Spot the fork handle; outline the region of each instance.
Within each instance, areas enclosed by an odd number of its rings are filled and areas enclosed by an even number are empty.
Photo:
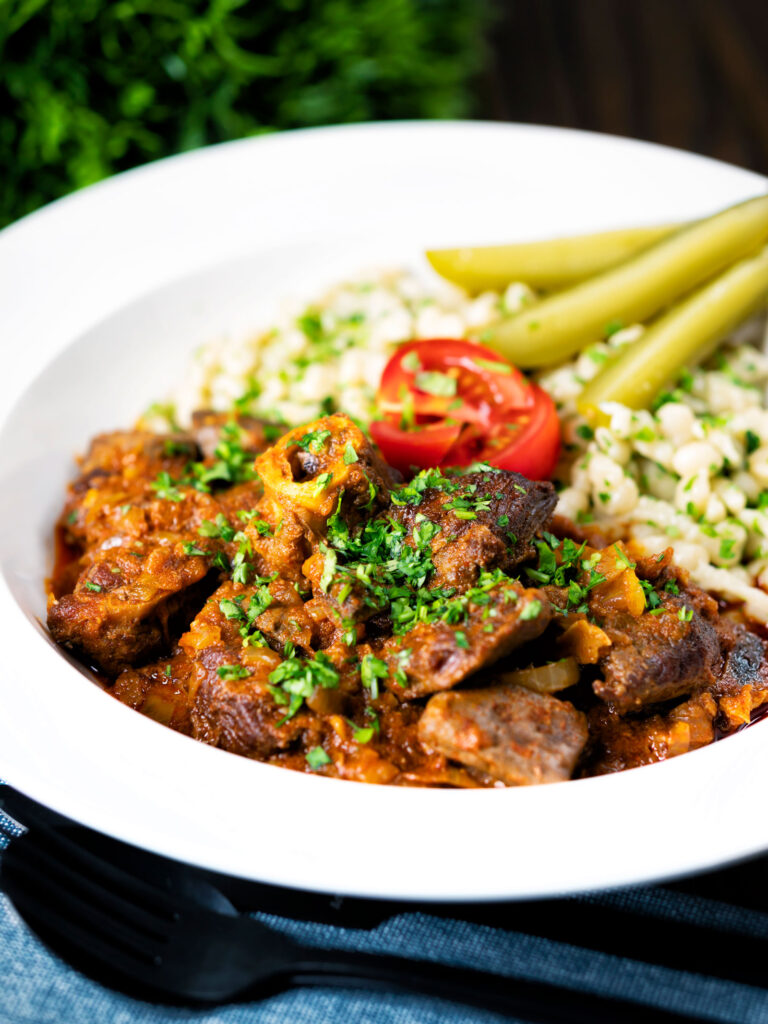
[[[298,954],[290,969],[292,984],[367,988],[383,991],[409,991],[511,1015],[532,1024],[594,1024],[646,1024],[651,1017],[655,1024],[693,1024],[702,1018],[617,998],[515,977],[506,977],[473,969],[428,961],[345,951],[307,949]]]

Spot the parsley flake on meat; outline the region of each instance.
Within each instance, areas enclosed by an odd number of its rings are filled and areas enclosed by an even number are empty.
[[[293,645],[289,642],[285,647],[285,659],[269,676],[270,690],[277,704],[287,706],[287,713],[278,724],[282,725],[296,714],[301,707],[305,699],[311,697],[317,687],[326,688],[337,688],[339,683],[339,674],[325,653],[319,650],[313,658],[295,657]]]
[[[155,491],[157,498],[174,502],[179,502],[183,500],[183,496],[181,492],[178,488],[176,482],[167,471],[161,471],[156,478],[150,485],[151,489]]]
[[[315,770],[327,764],[331,763],[331,759],[321,746],[316,746],[308,751],[306,755],[306,761],[311,770]]]
[[[322,429],[309,432],[298,439],[294,439],[289,442],[289,446],[294,445],[299,447],[303,450],[314,454],[318,454],[322,451],[331,435],[330,429]]]
[[[345,446],[343,457],[343,461],[345,465],[350,465],[358,462],[358,456],[351,442],[348,441]]]
[[[241,665],[237,664],[226,664],[218,667],[217,672],[218,676],[224,680],[234,680],[246,678],[251,674],[248,669]]]
[[[197,531],[200,536],[211,538],[221,538],[224,542],[229,542],[233,540],[236,532],[227,519],[222,513],[219,513],[214,521],[204,519],[199,527]]]
[[[191,556],[206,556],[211,553],[203,549],[202,549],[193,542],[185,541],[182,546],[185,554]]]
[[[378,684],[379,680],[387,679],[389,675],[389,671],[385,662],[371,654],[366,654],[362,660],[361,665],[361,680],[364,687],[369,690],[373,700],[377,699],[379,695],[379,689]]]

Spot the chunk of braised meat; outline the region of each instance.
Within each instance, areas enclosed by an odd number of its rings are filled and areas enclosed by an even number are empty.
[[[530,541],[534,535],[547,525],[557,500],[553,486],[547,482],[533,482],[518,474],[504,471],[477,471],[451,479],[450,488],[432,487],[425,490],[419,502],[393,506],[388,515],[412,532],[424,518],[440,527],[432,542],[432,554],[435,572],[431,585],[466,589],[474,584],[479,570],[498,568],[510,572],[534,553]]]
[[[280,655],[266,648],[257,653],[258,663],[249,662],[247,676],[221,675],[218,670],[239,664],[225,645],[216,645],[203,651],[195,658],[192,676],[195,697],[191,708],[192,736],[207,743],[245,756],[265,759],[298,743],[308,749],[320,742],[322,734],[319,720],[305,709],[286,721],[286,709],[276,703],[270,691],[269,674],[276,669],[281,660]]]
[[[291,430],[256,460],[256,469],[264,485],[266,498],[298,517],[308,528],[319,536],[324,535],[327,522],[335,512],[342,514],[350,525],[372,517],[389,503],[390,490],[400,477],[381,459],[378,451],[355,424],[345,416],[333,415],[315,420],[311,424]]]
[[[539,694],[518,685],[506,684],[485,689],[437,694],[431,698],[419,723],[419,739],[428,748],[432,748],[463,764],[482,771],[509,786],[540,784],[570,779],[588,736],[586,718],[568,702],[548,695]]]
[[[125,431],[97,436],[81,463],[82,474],[74,483],[60,526],[70,557],[52,574],[49,625],[54,638],[78,651],[89,662],[112,676],[130,664],[140,664],[169,650],[216,584],[217,573],[238,557],[240,543],[235,538],[241,525],[238,513],[248,515],[263,493],[255,478],[213,493],[181,483],[191,462],[201,455],[194,438],[179,434],[160,436],[140,431]]]
[[[203,458],[213,459],[220,444],[228,440],[228,429],[234,421],[239,429],[237,439],[240,446],[244,451],[254,457],[265,450],[283,433],[285,428],[275,423],[243,414],[236,415],[208,410],[197,410],[192,413],[192,421],[189,433],[199,448]]]
[[[581,628],[582,633],[597,632],[605,643],[595,643],[595,657],[586,660],[597,662],[602,676],[592,683],[595,694],[622,714],[701,691],[712,684],[720,668],[720,647],[716,631],[717,605],[707,594],[688,584],[687,576],[670,565],[669,554],[632,562],[623,548],[615,544],[589,558],[600,558],[593,570],[605,581],[595,584],[588,595],[588,612],[593,624],[582,623],[571,626],[560,642],[569,643],[570,634]]]
[[[593,687],[595,694],[622,713],[637,710],[646,705],[658,703],[704,689],[713,683],[720,665],[720,647],[716,630],[709,618],[694,608],[690,598],[664,593],[660,596],[659,614],[644,614],[636,618],[623,612],[599,623],[613,644],[600,658],[599,665],[603,678],[595,681]]]
[[[241,630],[244,625],[253,634],[252,624],[247,620],[251,597],[259,597],[255,588],[242,588],[227,580],[204,604],[178,643],[178,656],[171,661],[174,680],[182,683],[187,693],[190,735],[207,743],[251,757],[267,758],[276,751],[287,748],[313,726],[311,714],[304,710],[281,724],[286,717],[286,707],[277,703],[270,689],[269,676],[283,661],[282,655],[266,646],[245,644]],[[120,677],[118,687],[125,689],[130,680]]]
[[[54,640],[76,651],[91,664],[113,676],[132,664],[143,662],[170,648],[173,638],[183,630],[215,584],[206,558],[186,555],[183,540],[166,538],[166,542],[147,545],[141,552],[123,549],[109,549],[90,565],[71,593],[51,602],[48,611],[48,624]]]
[[[173,654],[153,664],[139,668],[130,668],[123,671],[118,677],[110,691],[120,702],[177,731],[189,735],[191,730],[189,691],[189,676],[192,670],[192,663],[178,647]]]
[[[71,546],[85,551],[116,535],[137,536],[154,529],[183,530],[201,500],[196,496],[225,485],[229,489],[233,483],[248,476],[250,459],[268,444],[263,426],[246,417],[235,418],[216,413],[219,438],[214,451],[205,452],[193,433],[152,434],[146,431],[118,431],[96,437],[81,462],[81,473],[70,486],[68,499],[60,520],[64,540]],[[194,489],[182,482],[190,479],[190,465],[211,476],[202,488]],[[248,508],[261,493],[260,483],[248,480]]]
[[[113,432],[96,436],[80,462],[80,474],[69,487],[69,493],[60,521],[67,542],[84,550],[93,545],[102,543],[105,537],[113,533],[117,524],[130,528],[131,520],[126,518],[136,501],[155,496],[150,485],[162,472],[173,478],[181,475],[190,459],[199,458],[200,452],[193,438],[184,434],[157,435],[143,430]]]
[[[465,616],[454,626],[443,620],[427,623],[419,623],[412,629],[399,636],[376,640],[360,647],[361,657],[369,653],[384,662],[388,670],[386,684],[400,699],[409,700],[450,688],[542,634],[551,620],[551,609],[542,592],[511,584],[502,584],[486,593],[487,604],[468,603]]]
[[[719,707],[709,692],[703,692],[679,705],[667,714],[654,714],[644,718],[625,718],[610,708],[598,706],[589,711],[590,750],[585,762],[585,774],[594,775],[610,773],[657,762],[679,755],[709,744],[715,739],[715,719]]]
[[[176,502],[153,497],[121,509],[110,505],[111,515],[99,515],[98,522],[91,524],[93,536],[101,539],[82,553],[73,574],[71,562],[57,580],[55,573],[48,608],[48,624],[54,639],[79,652],[85,659],[111,676],[132,664],[140,664],[169,651],[217,583],[223,570],[246,554],[255,572],[259,569],[258,554],[237,540],[238,512],[247,510],[256,502],[261,489],[255,481],[235,486],[216,496],[187,488]]]
[[[716,627],[721,649],[722,663],[715,682],[710,691],[717,700],[721,726],[726,729],[736,729],[749,723],[755,710],[768,702],[768,644],[759,636],[749,630],[743,622],[721,616],[716,623]]]
[[[717,697],[736,694],[747,686],[759,692],[768,690],[768,646],[762,638],[751,632],[740,623],[722,617],[715,623],[722,656],[722,664],[711,692]]]
[[[125,477],[153,475],[158,467],[181,469],[191,459],[199,459],[201,452],[193,436],[184,432],[161,434],[139,430],[120,430],[97,435],[92,441],[80,464],[81,474],[75,486],[82,487],[82,482],[99,475]]]

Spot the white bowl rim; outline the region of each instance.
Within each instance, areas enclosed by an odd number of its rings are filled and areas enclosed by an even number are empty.
[[[651,881],[727,863],[768,849],[768,825],[754,811],[753,798],[768,775],[768,721],[737,736],[668,762],[615,775],[538,788],[471,792],[373,787],[293,773],[232,756],[173,733],[107,698],[42,639],[40,628],[18,604],[4,574],[0,586],[0,615],[8,638],[0,687],[0,777],[39,801],[83,823],[138,846],[236,876],[315,891],[416,900],[459,900],[527,898]],[[0,299],[16,352],[0,388],[0,409],[5,417],[0,442],[7,473],[12,461],[2,444],[37,375],[74,340],[95,329],[106,316],[222,259],[238,259],[248,248],[234,230],[243,200],[242,175],[258,167],[262,189],[294,174],[297,160],[316,166],[334,153],[353,163],[362,146],[374,181],[377,158],[390,175],[407,153],[417,166],[413,178],[454,150],[471,146],[478,160],[507,155],[510,147],[525,147],[532,168],[558,152],[569,166],[606,163],[688,175],[723,197],[765,190],[766,180],[746,171],[647,143],[536,126],[454,122],[399,122],[309,130],[227,144],[148,165],[56,202],[0,233]],[[223,178],[233,187],[200,206],[206,253],[195,250],[181,200]],[[289,231],[291,244],[310,244],[318,228]],[[158,252],[147,255],[147,229],[154,229]],[[336,187],[325,196],[330,206],[341,201]],[[278,245],[274,227],[262,246]],[[691,195],[690,212],[696,212],[702,195]],[[214,238],[218,216],[228,227]]]

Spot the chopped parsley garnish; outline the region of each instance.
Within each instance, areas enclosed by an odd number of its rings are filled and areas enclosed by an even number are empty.
[[[327,593],[330,586],[333,580],[337,561],[337,555],[334,550],[321,543],[320,546],[321,551],[324,555],[324,566],[320,582],[320,587],[323,593]]]
[[[300,438],[292,440],[288,443],[288,446],[295,445],[306,451],[318,454],[323,450],[327,441],[331,436],[331,431],[328,429],[322,429],[308,432]]]
[[[372,725],[367,727],[355,727],[352,736],[353,740],[358,743],[363,744],[369,743],[375,733],[375,729]]]
[[[212,483],[232,484],[255,479],[257,474],[252,466],[252,456],[243,449],[241,442],[242,429],[234,421],[224,425],[221,429],[220,441],[214,451],[214,462],[208,466],[205,461],[188,462],[184,477],[175,481],[167,471],[160,472],[155,481],[150,485],[159,498],[176,502],[181,501],[183,496],[179,488],[187,485],[199,491],[210,492]]]
[[[642,579],[639,581],[645,596],[646,607],[649,611],[662,610],[660,597],[654,588],[652,582]]]
[[[466,635],[464,631],[457,630],[454,635],[456,644],[458,648],[468,649],[470,645]]]
[[[512,368],[509,364],[501,361],[488,360],[476,357],[472,360],[479,366],[491,372],[503,374],[511,374]]]
[[[183,544],[183,550],[186,555],[193,556],[206,556],[211,553],[200,548],[193,542],[186,541]]]
[[[489,511],[492,498],[489,494],[476,496],[477,484],[468,485],[462,493],[452,497],[450,501],[446,503],[445,508],[453,512],[456,518],[463,520],[473,520],[477,518],[477,513]]]
[[[348,441],[345,446],[343,456],[343,461],[345,465],[350,465],[358,462],[358,456],[352,443]]]
[[[751,430],[747,430],[745,436],[747,455],[751,454],[759,448],[761,444],[759,436]]]
[[[277,441],[285,432],[287,424],[268,423],[263,424],[263,431],[265,440],[271,443]]]
[[[262,536],[273,536],[273,530],[269,523],[259,517],[255,510],[239,510],[236,514],[239,520],[245,524],[251,524],[256,531]]]
[[[613,546],[616,552],[618,560],[626,567],[632,569],[636,568],[636,563],[631,561],[619,545],[616,542]]]
[[[170,663],[165,665],[164,669],[164,673],[165,677],[170,678],[172,675],[172,667]]]
[[[239,619],[246,617],[239,601],[234,601],[230,599],[222,599],[219,603],[219,608],[228,620]]]
[[[731,559],[734,555],[734,550],[736,542],[733,538],[723,538],[720,543],[719,556],[722,559]]]
[[[185,455],[190,456],[193,452],[193,447],[190,442],[173,440],[169,438],[164,440],[163,450],[165,455],[171,457],[179,455]]]
[[[93,592],[102,592],[104,588],[102,585],[97,584],[90,581],[85,582],[85,588]]]
[[[161,471],[156,478],[149,486],[155,491],[158,498],[175,502],[181,501],[183,496],[176,483],[167,471]]]
[[[319,312],[315,310],[309,309],[301,316],[297,318],[296,323],[297,327],[303,332],[310,342],[316,343],[322,340],[324,332],[321,317]]]
[[[226,542],[233,541],[236,531],[231,526],[225,516],[220,512],[214,521],[204,519],[197,531],[199,535],[209,538],[220,538]]]
[[[542,602],[538,599],[534,599],[525,605],[520,614],[520,619],[525,621],[538,618],[539,615],[542,609]]]
[[[678,616],[679,620],[684,622],[688,622],[692,621],[693,613],[693,609],[686,606],[680,608],[678,612]]]
[[[243,666],[238,664],[227,664],[217,667],[217,675],[224,680],[235,680],[245,678],[251,676],[249,670]]]
[[[454,397],[457,393],[457,378],[448,374],[435,371],[424,371],[416,374],[414,382],[416,388],[429,394],[441,397]]]
[[[219,607],[223,615],[230,621],[236,621],[240,623],[239,632],[243,642],[243,646],[266,647],[267,643],[262,633],[255,626],[256,619],[272,604],[272,597],[269,591],[269,584],[274,577],[267,578],[259,578],[255,592],[251,595],[247,608],[243,609],[244,595],[240,595],[234,599],[222,599],[219,603]]]
[[[412,653],[412,648],[404,648],[398,652],[395,659],[397,664],[394,674],[394,680],[397,685],[401,687],[406,687],[408,682],[407,675],[405,671],[405,666],[407,665]]]
[[[191,484],[198,490],[208,491],[212,483],[232,484],[255,479],[256,473],[252,466],[253,457],[243,449],[241,442],[242,430],[235,421],[224,425],[221,429],[220,441],[214,451],[214,463],[207,467],[204,462],[190,463],[187,469],[191,477]]]
[[[644,426],[633,435],[634,440],[645,442],[653,442],[656,438],[656,433],[651,426]]]
[[[624,323],[619,319],[608,322],[605,326],[603,332],[604,338],[610,338],[624,328]]]
[[[567,590],[567,600],[564,612],[586,613],[589,592],[607,578],[595,569],[601,557],[597,552],[585,560],[586,541],[579,545],[569,538],[559,541],[553,534],[545,532],[542,539],[534,542],[538,552],[538,563],[536,568],[526,568],[525,573],[535,583],[545,585],[553,585]]]
[[[331,763],[331,759],[321,746],[316,746],[307,752],[306,757],[306,761],[311,770],[315,770],[328,764]]]
[[[327,472],[320,475],[317,479],[315,486],[315,493],[319,494],[326,490],[333,478],[332,473],[331,472]]]
[[[144,418],[158,418],[163,420],[169,430],[180,432],[181,428],[176,417],[176,408],[174,404],[170,403],[160,403],[156,402],[149,405],[144,414]]]
[[[238,548],[231,565],[232,574],[232,578],[235,583],[247,584],[249,575],[253,568],[251,560],[253,556],[253,550],[248,537],[242,530],[234,534],[233,540],[238,543]]]
[[[398,506],[410,505],[419,505],[426,491],[432,489],[452,493],[459,489],[461,482],[448,479],[438,468],[429,468],[421,471],[407,484],[392,493],[392,503]]]
[[[389,675],[389,670],[385,662],[371,654],[366,654],[362,660],[360,669],[362,685],[370,691],[371,698],[375,700],[379,695],[379,687],[378,683],[380,679],[387,679]]]
[[[401,402],[401,410],[400,429],[405,430],[414,428],[416,423],[415,414],[415,404],[414,397],[412,392],[403,387],[400,394]]]
[[[416,352],[412,350],[402,357],[401,363],[402,367],[409,372],[413,373],[417,373],[422,370],[422,365]]]
[[[284,648],[285,660],[269,675],[270,691],[277,704],[287,706],[287,712],[277,725],[281,725],[297,713],[306,698],[311,697],[317,687],[328,688],[337,688],[339,683],[339,675],[327,655],[319,650],[313,658],[304,658],[295,656],[292,642],[288,642]]]
[[[248,380],[248,386],[245,392],[238,398],[234,402],[234,407],[241,412],[247,412],[255,400],[261,396],[262,389],[258,382],[255,378],[251,377]]]

